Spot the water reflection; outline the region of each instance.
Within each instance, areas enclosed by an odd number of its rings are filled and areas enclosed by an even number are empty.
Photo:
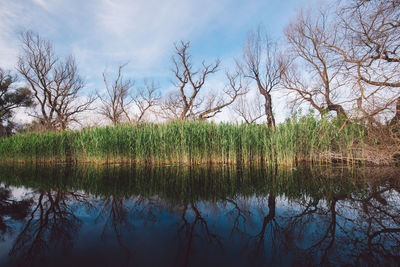
[[[397,265],[400,260],[400,179],[398,170],[391,168],[368,169],[322,168],[282,169],[217,167],[209,168],[162,167],[149,169],[130,166],[99,167],[41,166],[0,166],[0,220],[1,246],[0,263],[4,265],[76,266],[83,265],[109,266],[114,265],[210,266],[319,265]]]
[[[26,199],[18,200],[13,199],[12,190],[7,186],[0,186],[0,229],[1,235],[3,240],[8,233],[13,231],[13,221],[21,221],[28,216],[32,202],[30,199]]]

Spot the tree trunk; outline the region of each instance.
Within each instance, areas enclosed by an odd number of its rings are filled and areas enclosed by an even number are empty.
[[[347,118],[347,115],[345,111],[341,105],[337,104],[328,104],[328,107],[327,107],[329,111],[334,111],[336,112],[338,117],[340,116],[346,118]]]
[[[267,126],[269,126],[273,128],[275,127],[275,121],[274,116],[272,110],[272,99],[270,94],[269,93],[265,93],[264,95],[265,99],[265,111],[267,118]]]
[[[390,122],[390,125],[394,125],[400,122],[400,97],[398,97],[397,100],[396,107],[396,111],[395,115]]]

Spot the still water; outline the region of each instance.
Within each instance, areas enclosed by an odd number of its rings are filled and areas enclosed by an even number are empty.
[[[172,166],[149,168],[129,166],[86,166],[74,167],[62,165],[44,166],[30,166],[9,165],[0,167],[0,266],[7,266],[295,266],[314,265],[397,266],[400,262],[400,183],[399,168],[372,168],[352,169],[335,167],[270,169],[266,168],[200,167],[193,168]]]

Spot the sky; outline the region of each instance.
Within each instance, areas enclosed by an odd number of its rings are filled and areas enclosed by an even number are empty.
[[[307,0],[188,0],[40,0],[0,0],[0,67],[15,71],[20,45],[19,34],[24,31],[32,30],[53,43],[57,54],[61,56],[72,54],[76,59],[80,73],[87,83],[86,91],[103,91],[102,71],[113,72],[119,64],[128,63],[124,70],[124,77],[134,79],[138,85],[145,79],[157,81],[162,93],[172,89],[171,57],[174,50],[174,43],[182,40],[191,42],[191,52],[194,63],[204,60],[211,63],[217,58],[222,59],[221,70],[210,82],[210,86],[222,86],[223,72],[234,67],[234,58],[239,58],[244,44],[249,32],[254,30],[260,25],[276,40],[283,40],[283,29],[299,9],[307,7],[315,1]],[[278,100],[274,106],[275,113],[284,103]],[[285,115],[277,114],[278,120],[282,120]]]

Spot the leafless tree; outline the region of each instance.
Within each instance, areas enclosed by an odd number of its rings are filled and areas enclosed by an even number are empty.
[[[232,108],[233,112],[247,124],[251,124],[256,122],[265,117],[265,110],[263,110],[264,106],[259,96],[258,95],[251,97],[250,98],[247,94],[238,98],[238,99],[235,103]]]
[[[103,78],[105,86],[105,92],[106,92],[104,96],[97,92],[97,94],[101,102],[100,114],[107,118],[114,125],[122,123],[124,119],[130,121],[130,118],[128,114],[128,111],[133,101],[131,97],[131,90],[133,86],[133,82],[130,80],[124,80],[121,72],[123,68],[127,65],[125,64],[118,66],[118,71],[116,77],[111,84],[108,81],[105,72],[103,72]]]
[[[144,83],[144,87],[139,88],[139,89],[136,95],[135,95],[133,99],[136,106],[139,112],[136,116],[136,122],[140,122],[144,119],[144,115],[153,107],[157,106],[158,105],[160,101],[160,97],[158,89],[158,87],[156,86],[154,81],[148,82],[145,79]]]
[[[243,60],[237,62],[239,67],[246,78],[250,78],[251,80],[255,81],[259,92],[263,97],[265,101],[264,107],[267,120],[267,125],[274,127],[275,125],[275,119],[272,110],[272,101],[271,92],[280,84],[285,65],[283,58],[277,48],[277,44],[272,41],[268,35],[263,36],[261,29],[259,28],[256,32],[250,34],[243,52]]]
[[[30,32],[26,32],[22,34],[22,52],[19,57],[18,62],[18,70],[28,83],[30,88],[33,92],[34,97],[38,104],[39,110],[32,115],[48,130],[63,130],[67,128],[71,122],[78,122],[77,115],[88,110],[95,99],[92,97],[85,98],[78,96],[86,84],[79,75],[76,63],[72,55],[63,60],[59,59],[55,54],[52,44],[37,34]]]
[[[331,44],[332,49],[342,55],[344,59],[349,65],[349,69],[354,70],[356,81],[357,107],[362,113],[362,117],[377,122],[373,117],[389,110],[395,113],[391,123],[397,123],[400,119],[400,10],[400,0],[378,0],[374,1],[358,0],[354,0],[347,3],[344,7],[339,9],[346,45],[340,46]]]
[[[204,120],[213,117],[235,101],[237,97],[245,93],[246,89],[239,72],[232,74],[227,73],[228,84],[222,91],[210,92],[206,97],[204,88],[207,78],[211,75],[217,72],[220,64],[219,60],[212,64],[206,64],[203,60],[201,69],[193,70],[192,60],[189,53],[190,43],[182,41],[174,46],[176,54],[172,59],[173,63],[173,72],[176,79],[175,86],[179,89],[177,93],[170,94],[163,104],[162,109],[172,118],[184,120],[190,118],[194,118]]]
[[[176,93],[172,92],[166,96],[163,100],[161,104],[161,110],[160,115],[168,119],[174,119],[176,120],[180,118],[182,105],[180,95]]]
[[[122,73],[122,69],[128,64],[123,64],[118,67],[116,78],[110,84],[107,78],[105,72],[103,72],[103,78],[105,86],[105,95],[97,94],[101,102],[101,107],[100,114],[107,118],[114,125],[120,124],[125,121],[131,123],[134,121],[139,122],[143,120],[145,113],[149,111],[149,109],[157,104],[159,100],[158,92],[158,88],[156,87],[154,82],[148,83],[146,80],[144,87],[138,89],[135,95],[133,92],[134,82],[130,80],[124,80]],[[131,114],[134,106],[138,109],[139,114]]]
[[[341,59],[339,55],[331,50],[327,44],[331,44],[340,47],[343,41],[341,38],[338,38],[339,32],[338,28],[327,9],[319,9],[318,11],[310,10],[306,12],[300,11],[296,19],[289,24],[285,30],[285,34],[289,47],[289,56],[293,58],[291,65],[284,73],[284,85],[289,91],[295,95],[294,104],[300,104],[303,102],[307,102],[322,114],[327,111],[335,111],[338,115],[347,116],[343,104],[350,101],[351,96],[347,89],[348,81],[345,62]]]

